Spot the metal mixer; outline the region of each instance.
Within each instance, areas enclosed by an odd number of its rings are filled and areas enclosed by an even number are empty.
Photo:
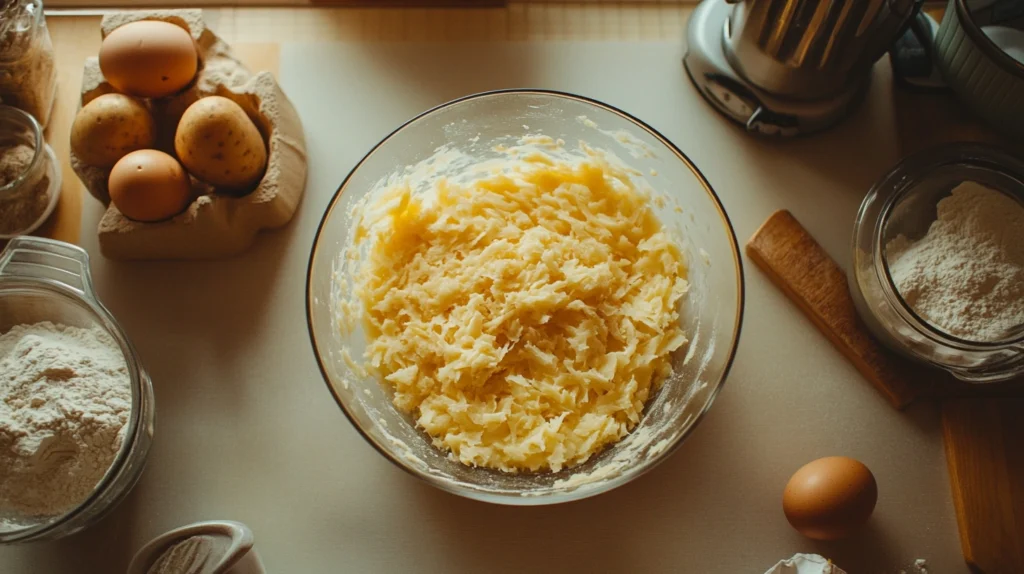
[[[752,132],[788,136],[821,130],[841,120],[859,103],[869,82],[872,66],[901,34],[919,7],[922,0],[705,0],[695,9],[688,26],[688,49],[683,61],[691,78],[702,94],[714,107]]]

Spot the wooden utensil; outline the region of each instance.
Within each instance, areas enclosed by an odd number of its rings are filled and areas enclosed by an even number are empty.
[[[841,269],[788,211],[783,210],[775,213],[761,226],[746,245],[747,255],[766,272],[771,280],[786,293],[827,337],[894,406],[901,409],[908,405],[918,395],[913,380],[916,371],[905,360],[887,353],[869,334],[859,319],[848,291],[846,278]]]

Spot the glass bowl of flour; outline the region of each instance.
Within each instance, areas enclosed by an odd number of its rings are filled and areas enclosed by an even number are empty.
[[[967,383],[986,383],[1003,381],[1024,373],[1024,162],[997,147],[970,143],[944,145],[908,157],[872,188],[862,204],[855,226],[850,286],[858,311],[874,334],[888,346],[912,358],[944,369]]]
[[[409,121],[368,153],[344,181],[325,212],[311,255],[307,285],[307,309],[311,338],[324,379],[339,406],[366,440],[393,464],[436,487],[468,498],[510,505],[552,504],[593,496],[629,482],[666,459],[689,436],[711,406],[728,373],[737,347],[743,311],[743,273],[735,234],[719,198],[689,159],[660,134],[624,112],[576,95],[516,89],[475,95],[442,105]],[[607,292],[644,294],[643,278],[620,289],[620,279],[596,271],[609,257],[588,268],[607,280],[575,283],[582,288],[563,299],[546,296],[544,277],[566,276],[566,284],[581,276],[587,249],[563,250],[575,209],[581,202],[616,222],[639,195],[648,198],[634,214],[656,214],[664,232],[676,237],[690,288],[683,299],[656,298],[660,311],[674,313],[688,341],[639,364],[620,362],[600,382],[616,390],[649,376],[657,361],[672,368],[644,399],[607,403],[586,394],[560,393],[552,388],[576,374],[550,367],[573,362],[561,350],[581,333],[595,334],[579,342],[577,355],[618,360],[666,333],[661,327],[627,335],[622,349],[603,341],[592,317],[637,307],[609,304],[596,311]],[[430,312],[417,315],[437,318],[451,334],[465,327],[467,336],[451,335],[466,351],[449,352],[455,346],[418,344],[412,352],[391,353],[414,358],[415,365],[393,373],[386,383],[365,368],[383,339],[402,347],[419,335],[441,341],[414,326],[392,339],[373,332],[366,314],[380,306],[350,298],[368,283],[354,280],[368,258],[359,248],[365,218],[397,191],[403,226],[379,236],[414,249],[429,244],[426,254],[445,252],[446,239],[408,239],[417,212],[430,217],[446,208],[474,210],[481,198],[516,197],[517,209],[493,208],[512,219],[500,229],[526,228],[511,254],[513,241],[454,231],[448,237],[467,248],[445,262],[453,272],[433,275],[444,287],[412,281],[406,286]],[[465,404],[448,403],[441,390],[411,409],[397,386],[406,374],[427,385],[442,385],[456,368],[473,382],[490,381]],[[470,335],[481,322],[451,318],[463,311],[497,308],[505,302],[528,310],[511,319],[487,320],[488,330]],[[628,409],[634,425],[623,434],[598,435],[616,423],[579,411],[587,406]],[[505,288],[482,307],[473,307],[495,292],[481,283],[523,285],[523,279],[541,295],[535,300],[526,288]],[[653,289],[671,255],[644,269]],[[493,221],[473,216],[445,218],[444,234],[465,222]],[[620,203],[593,197],[608,184],[621,191]],[[532,397],[549,392],[564,402],[541,413],[546,399]],[[654,254],[665,246],[652,235],[643,248]],[[632,224],[617,235],[624,242],[626,233],[650,227]],[[408,310],[411,299],[399,294],[393,303]],[[476,416],[490,407],[510,414]],[[406,276],[380,267],[384,278]],[[424,357],[441,348],[444,361]],[[587,177],[587,183],[563,183],[573,177]],[[585,429],[576,421],[604,421]],[[616,441],[589,447],[612,435]],[[431,262],[421,269],[442,269]]]
[[[0,256],[0,543],[56,539],[93,525],[125,497],[141,475],[153,435],[154,405],[152,385],[133,348],[116,321],[96,297],[91,283],[87,253],[81,248],[57,241],[32,237],[12,239]]]

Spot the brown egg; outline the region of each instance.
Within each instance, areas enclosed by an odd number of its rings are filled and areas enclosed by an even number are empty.
[[[130,219],[146,222],[153,222],[168,219],[184,211],[191,202],[192,194],[190,181],[183,167],[172,156],[160,151],[146,149],[130,153],[117,162],[112,169],[108,181],[110,199],[120,212]]]
[[[198,57],[194,41],[187,31],[171,23],[159,21],[138,21],[121,26],[110,33],[102,42],[99,55],[100,68],[107,81],[119,91],[132,95],[151,98],[168,96],[186,87],[195,77],[198,66]]]
[[[871,472],[863,463],[848,457],[835,456],[814,460],[801,468],[790,478],[783,495],[783,504],[785,515],[792,526],[802,534],[810,538],[820,540],[836,540],[846,537],[865,523],[873,512],[877,499],[877,484]]]

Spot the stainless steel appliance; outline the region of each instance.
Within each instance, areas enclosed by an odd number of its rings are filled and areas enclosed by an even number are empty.
[[[920,0],[704,0],[693,13],[688,28],[688,47],[684,63],[691,78],[708,101],[719,110],[751,131],[765,134],[794,135],[823,129],[841,120],[859,103],[869,81],[872,66],[900,35],[920,5]]]

